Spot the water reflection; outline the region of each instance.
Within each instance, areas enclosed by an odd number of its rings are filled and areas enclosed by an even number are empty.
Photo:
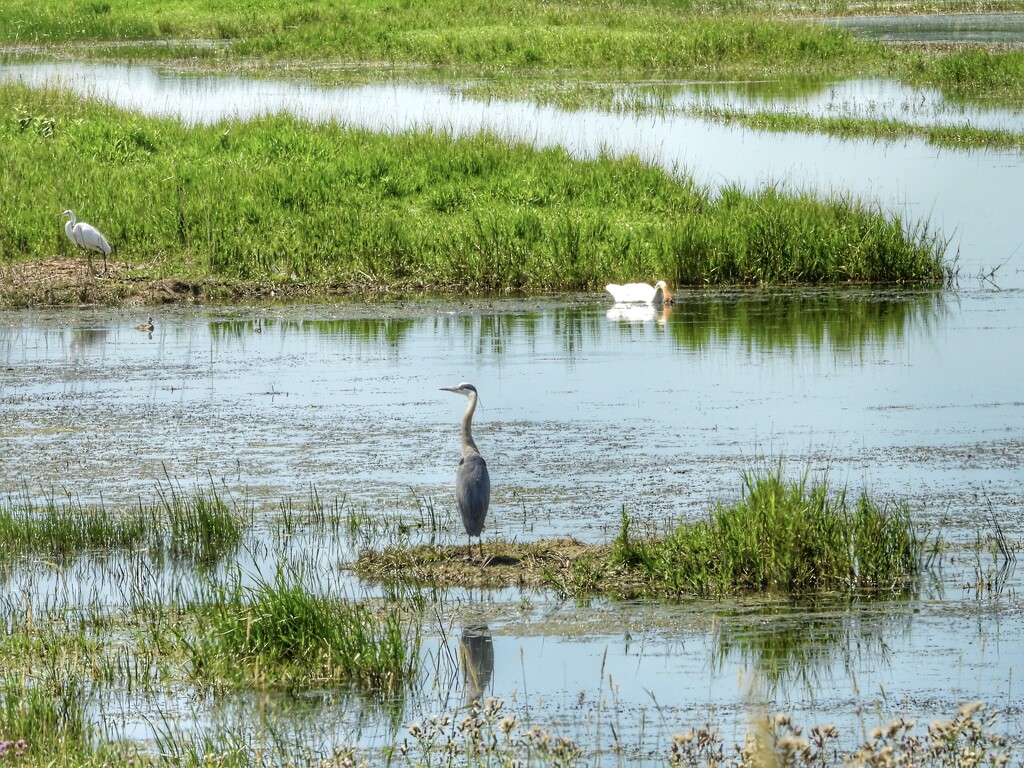
[[[465,692],[464,703],[468,706],[481,700],[490,685],[494,669],[494,651],[491,633],[486,625],[474,625],[464,628],[458,647],[459,665]]]
[[[947,296],[940,292],[925,292],[910,294],[866,294],[804,292],[793,294],[773,294],[739,295],[714,301],[683,301],[676,304],[668,323],[671,338],[680,346],[689,349],[702,349],[715,342],[735,338],[749,347],[764,350],[789,349],[804,346],[817,349],[825,347],[837,352],[850,353],[902,340],[910,333],[931,333],[948,314]]]
[[[857,604],[843,605],[784,606],[769,604],[718,614],[715,626],[715,641],[712,654],[718,669],[723,671],[737,662],[753,672],[766,695],[773,697],[781,691],[790,696],[799,691],[813,697],[833,688],[854,669],[878,671],[890,664],[894,635],[906,636],[910,632],[913,614],[908,602],[885,601],[874,606]]]
[[[667,337],[682,350],[701,350],[716,342],[739,339],[747,348],[765,351],[803,347],[849,353],[899,342],[912,334],[932,334],[949,315],[951,297],[940,291],[904,292],[815,292],[775,293],[765,291],[733,294],[681,294],[677,305],[656,308],[648,305],[614,304],[604,312],[605,324],[588,303],[533,311],[508,311],[494,304],[490,312],[423,317],[418,314],[404,317],[346,317],[290,319],[270,316],[219,319],[209,322],[209,335],[216,341],[243,340],[257,333],[286,342],[302,337],[343,340],[400,353],[424,330],[458,339],[460,344],[477,355],[500,357],[525,344],[536,349],[541,338],[555,338],[570,358],[612,333],[628,339],[631,326],[654,324],[667,330]],[[72,349],[85,355],[88,346],[98,346],[107,338],[108,330],[73,329]],[[5,328],[0,328],[0,344],[4,343]]]

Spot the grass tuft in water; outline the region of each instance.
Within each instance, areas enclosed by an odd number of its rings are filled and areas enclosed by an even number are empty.
[[[158,490],[158,504],[146,505],[141,501],[136,509],[110,510],[102,503],[87,507],[70,498],[62,502],[52,495],[37,503],[26,494],[20,498],[9,497],[5,506],[0,507],[0,561],[29,555],[65,560],[87,553],[98,554],[146,548],[155,555],[169,554],[173,559],[188,560],[201,564],[212,564],[236,549],[244,533],[245,516],[238,506],[224,499],[215,487],[187,493],[171,484]]]
[[[194,676],[198,681],[224,681],[259,689],[271,688],[302,689],[344,682],[369,692],[393,692],[401,689],[415,674],[419,635],[405,628],[397,609],[378,613],[365,604],[316,594],[297,577],[279,567],[272,581],[260,580],[252,588],[236,583],[219,589],[209,605],[201,636],[189,642]]]
[[[60,501],[51,495],[41,503],[34,502],[26,496],[19,499],[9,498],[6,505],[0,509],[0,558],[6,559],[28,554],[64,559],[84,552],[121,549],[142,545],[148,534],[148,517],[144,512],[121,514],[108,510],[103,504],[95,508],[84,508],[77,500]]]
[[[0,741],[5,748],[0,753],[0,764],[47,764],[48,759],[62,758],[70,754],[82,756],[88,753],[94,730],[86,713],[85,698],[80,684],[74,679],[54,679],[34,682],[20,675],[7,675],[0,683]]]
[[[650,592],[710,596],[758,592],[803,594],[826,592],[884,594],[901,594],[915,587],[923,568],[923,547],[915,537],[906,504],[879,506],[864,493],[854,502],[849,502],[845,489],[832,494],[826,482],[810,483],[806,475],[800,481],[786,481],[780,468],[744,473],[743,499],[732,505],[717,504],[706,521],[683,524],[661,539],[636,540],[630,535],[628,514],[624,510],[622,528],[609,562],[639,574]]]
[[[169,484],[168,488],[159,490],[160,507],[159,514],[168,521],[169,529],[168,549],[172,558],[190,560],[202,564],[215,563],[237,548],[244,534],[243,513],[226,501],[212,484],[209,491],[198,491],[188,495],[183,493],[179,487]]]

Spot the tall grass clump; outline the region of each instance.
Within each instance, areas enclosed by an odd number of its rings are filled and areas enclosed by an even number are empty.
[[[638,540],[630,536],[628,515],[623,512],[623,527],[612,554],[612,562],[638,572],[650,592],[710,596],[747,593],[786,593],[903,594],[915,588],[923,567],[922,544],[915,538],[906,504],[889,504],[881,508],[864,493],[854,503],[848,500],[845,489],[832,494],[826,482],[811,483],[806,476],[796,482],[785,480],[781,468],[745,473],[742,499],[733,505],[716,504],[707,520],[683,524],[662,539]]]
[[[371,694],[393,692],[405,685],[415,672],[419,638],[414,629],[406,629],[397,610],[375,611],[368,604],[314,594],[298,577],[279,567],[272,581],[261,579],[250,589],[237,582],[218,591],[205,610],[200,635],[189,642],[194,676],[198,682],[221,681],[258,689],[271,688],[300,689],[346,683]]]
[[[0,681],[0,739],[6,747],[0,755],[0,764],[46,764],[51,760],[70,758],[65,764],[72,764],[89,753],[94,730],[86,711],[85,695],[80,684],[74,679],[45,679],[37,682],[20,675],[7,674]]]

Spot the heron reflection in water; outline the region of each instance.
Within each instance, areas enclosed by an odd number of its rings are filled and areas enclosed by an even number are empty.
[[[494,653],[491,633],[486,625],[466,626],[459,641],[459,665],[465,688],[465,705],[470,705],[481,700],[486,689],[490,685],[494,667]]]

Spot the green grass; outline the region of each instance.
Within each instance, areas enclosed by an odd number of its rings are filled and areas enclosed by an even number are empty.
[[[857,40],[844,30],[813,23],[814,17],[860,13],[907,13],[935,11],[926,4],[873,3],[871,7],[846,2],[809,0],[797,6],[751,0],[674,0],[641,4],[618,0],[599,2],[556,0],[540,5],[513,0],[491,3],[446,0],[430,3],[390,3],[385,0],[333,3],[322,0],[267,0],[256,5],[176,0],[99,0],[65,7],[11,0],[0,17],[0,43],[66,53],[68,45],[81,58],[153,60],[219,69],[265,68],[279,76],[284,61],[295,71],[338,83],[394,72],[396,67],[413,76],[490,75],[521,77],[543,73],[600,80],[642,77],[737,79],[890,76],[943,89],[946,93],[1018,104],[1024,103],[1024,55],[1019,51],[950,51],[889,47]],[[984,11],[1020,11],[1021,2],[987,3]],[[944,3],[944,11],[978,11],[976,4]]]
[[[366,604],[317,594],[296,575],[279,566],[272,581],[259,580],[254,587],[245,587],[238,582],[216,590],[202,610],[201,631],[192,639],[183,638],[190,651],[191,675],[198,683],[228,682],[233,685],[258,689],[279,688],[294,690],[349,684],[374,695],[401,691],[415,673],[419,646],[418,631],[406,628],[396,608],[378,614]]]
[[[0,558],[7,560],[28,554],[64,559],[89,551],[116,550],[142,546],[151,531],[149,515],[135,511],[125,514],[112,511],[103,506],[96,508],[86,508],[72,498],[62,501],[51,495],[39,504],[26,498],[9,498],[6,505],[0,508]]]
[[[844,490],[832,493],[826,482],[786,481],[780,468],[745,474],[742,500],[734,504],[716,504],[707,520],[683,524],[663,538],[638,539],[631,533],[629,516],[624,510],[621,530],[608,564],[625,569],[643,584],[643,592],[654,594],[690,594],[707,597],[752,593],[805,594],[826,593],[880,595],[912,593],[918,587],[925,563],[924,543],[916,538],[906,504],[879,505],[864,494],[852,502]]]
[[[149,119],[86,102],[64,92],[0,87],[0,138],[4,143],[10,172],[0,175],[0,193],[9,202],[0,212],[0,262],[14,262],[74,251],[56,216],[67,206],[104,232],[115,248],[114,260],[147,265],[146,274],[319,285],[387,285],[404,290],[541,291],[600,289],[607,281],[662,278],[674,285],[773,284],[944,284],[951,276],[943,242],[924,225],[905,222],[851,199],[822,200],[768,188],[748,193],[732,187],[716,198],[686,177],[677,177],[630,157],[577,161],[560,149],[538,150],[485,135],[456,139],[430,131],[391,136],[280,117],[188,128],[174,121]]]
[[[245,512],[222,497],[215,487],[185,493],[173,484],[158,490],[158,502],[151,504],[140,503],[135,509],[111,510],[104,504],[85,506],[72,498],[62,501],[51,495],[40,502],[32,501],[26,493],[20,497],[10,496],[0,510],[0,560],[10,561],[28,555],[65,560],[81,555],[143,549],[157,556],[168,555],[173,559],[205,564],[215,563],[237,548],[244,532]]]
[[[220,2],[134,0],[88,3],[61,11],[22,0],[12,0],[0,22],[0,41],[10,44],[55,46],[78,42],[119,44],[160,39],[180,42],[181,49],[158,50],[142,45],[128,47],[104,46],[85,52],[94,56],[126,56],[187,57],[227,64],[248,61],[290,61],[429,66],[439,68],[599,71],[625,74],[736,68],[775,69],[779,63],[816,67],[862,58],[871,47],[858,44],[844,31],[745,11],[734,3],[713,13],[691,3],[551,2],[542,7],[514,0],[492,3],[447,1],[425,4],[391,4],[377,0],[344,3],[271,1],[244,6]],[[193,39],[220,41],[220,46],[194,46]]]

